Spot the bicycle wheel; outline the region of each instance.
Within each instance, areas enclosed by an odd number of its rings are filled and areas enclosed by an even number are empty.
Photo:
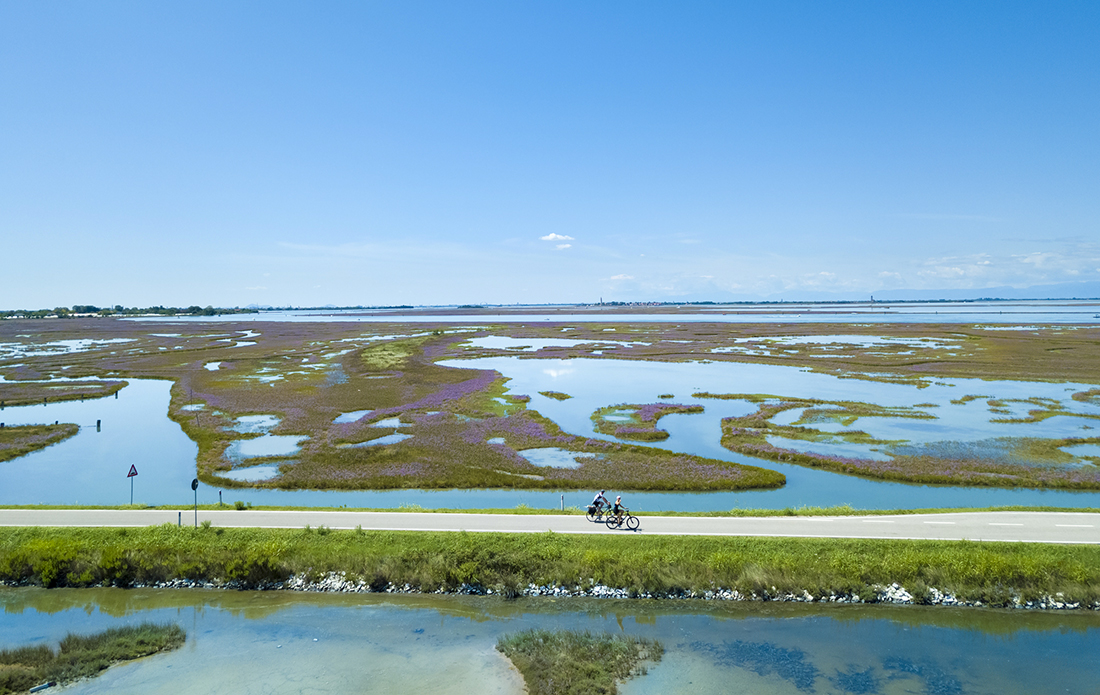
[[[640,526],[640,521],[638,517],[634,516],[629,516],[626,521],[627,528],[631,530],[635,530]]]
[[[617,519],[614,515],[609,515],[606,519],[605,523],[607,528],[612,529],[616,528],[621,525],[622,522],[621,519]]]
[[[586,512],[586,517],[589,522],[595,521],[598,517],[598,513],[591,511]]]

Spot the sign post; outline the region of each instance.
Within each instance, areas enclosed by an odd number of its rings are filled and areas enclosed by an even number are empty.
[[[138,472],[135,465],[132,464],[129,471],[127,476],[131,482],[131,499],[130,504],[133,505],[133,489],[134,479],[138,474]]]
[[[195,494],[195,521],[194,525],[197,529],[197,489],[199,482],[197,478],[192,480],[191,487]]]

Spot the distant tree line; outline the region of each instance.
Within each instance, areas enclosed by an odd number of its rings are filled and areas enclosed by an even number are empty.
[[[0,311],[0,318],[72,318],[82,316],[134,316],[151,315],[174,316],[212,316],[226,314],[256,313],[257,309],[245,308],[218,308],[211,306],[202,307],[194,305],[185,308],[156,306],[142,308],[117,305],[110,307],[100,307],[93,305],[74,305],[70,307],[58,307],[51,309],[21,310],[8,310]]]

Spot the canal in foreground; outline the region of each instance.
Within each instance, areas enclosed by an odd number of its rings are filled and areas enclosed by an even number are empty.
[[[667,650],[662,661],[620,689],[624,693],[885,693],[1093,693],[1100,650],[1100,616],[1088,611],[1047,612],[896,606],[540,598],[508,601],[496,597],[304,593],[205,590],[0,588],[0,648],[29,644],[55,644],[66,632],[91,633],[113,626],[152,620],[178,623],[188,634],[182,649],[111,668],[100,677],[68,687],[63,692],[233,693],[523,693],[522,680],[494,647],[501,635],[532,627],[622,633],[660,640]]]

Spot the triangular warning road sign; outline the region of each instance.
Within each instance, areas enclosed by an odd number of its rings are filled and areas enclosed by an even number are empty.
[[[132,464],[128,473],[127,477],[133,477],[138,475],[138,472],[135,465]]]

